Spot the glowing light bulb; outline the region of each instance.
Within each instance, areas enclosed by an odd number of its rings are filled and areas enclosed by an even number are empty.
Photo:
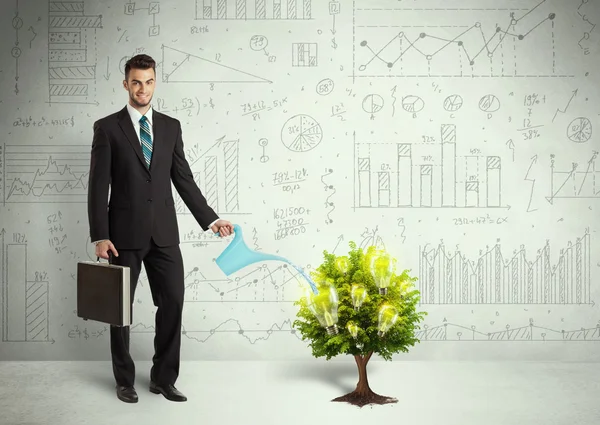
[[[398,312],[396,308],[392,306],[384,304],[379,310],[378,321],[378,336],[381,337],[395,324],[398,318]]]
[[[390,282],[392,276],[395,270],[395,261],[388,253],[383,253],[374,256],[371,262],[371,271],[372,275],[381,295],[386,295]]]
[[[338,299],[337,292],[334,286],[325,284],[319,287],[319,293],[317,294],[311,291],[305,290],[305,298],[309,309],[317,319],[321,325],[326,329],[329,335],[333,335],[338,334],[337,321],[338,323]]]
[[[359,328],[356,324],[352,322],[348,322],[347,326],[346,327],[348,331],[352,336],[355,340],[357,337],[357,336]]]
[[[355,310],[358,311],[366,298],[367,294],[367,291],[364,285],[360,284],[353,284],[351,291],[351,299]]]
[[[345,275],[348,271],[350,263],[348,257],[344,256],[342,256],[336,258],[335,263],[340,272]]]

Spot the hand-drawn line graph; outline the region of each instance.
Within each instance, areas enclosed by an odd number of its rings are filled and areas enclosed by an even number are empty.
[[[502,186],[501,159],[497,156],[484,156],[479,149],[470,149],[471,155],[457,156],[457,136],[456,125],[444,123],[441,127],[441,143],[409,143],[395,142],[379,143],[357,142],[354,134],[355,153],[354,164],[354,208],[508,208],[501,202]]]
[[[512,258],[504,258],[499,241],[492,247],[487,246],[480,251],[479,258],[475,261],[469,261],[463,253],[457,248],[454,254],[447,252],[445,245],[441,242],[435,249],[419,248],[419,283],[421,294],[421,304],[591,304],[591,262],[589,229],[586,233],[573,244],[570,240],[565,248],[561,248],[555,265],[550,256],[550,244],[548,240],[545,246],[537,251],[533,260],[528,260],[525,246],[521,245],[520,249],[513,251]]]
[[[440,7],[393,7],[371,7],[367,1],[355,2],[353,10],[353,77],[375,78],[386,77],[574,77],[570,73],[572,49],[568,42],[558,44],[557,29],[565,36],[572,32],[568,16],[556,15],[555,11],[564,9],[563,3],[552,5],[550,0],[542,0],[531,8],[506,8],[498,7],[482,8],[479,3],[471,2],[472,7],[448,7],[439,2]],[[389,22],[395,25],[373,25],[374,22]]]
[[[202,153],[197,143],[186,151],[186,157],[193,171],[196,164],[201,165],[202,171],[193,172],[195,182],[201,189],[208,203],[217,213],[242,214],[239,197],[240,189],[239,139],[225,141],[223,136]],[[176,190],[175,192],[175,206],[178,214],[190,214],[189,210]]]
[[[97,42],[96,35],[97,29],[102,28],[102,16],[84,15],[84,1],[56,1],[50,0],[48,12],[48,65],[49,87],[49,103],[97,104],[96,97],[96,75],[97,59],[95,55]]]
[[[195,17],[196,20],[308,20],[312,19],[312,0],[206,0],[196,0]]]
[[[226,65],[221,64],[174,48],[162,45],[162,81],[165,83],[273,83],[271,81]]]
[[[2,161],[0,165],[0,174],[3,178],[3,203],[87,203],[87,187],[88,183],[90,151],[87,145],[8,145],[4,145]]]
[[[2,252],[1,262],[2,268],[1,284],[2,294],[2,342],[55,342],[49,338],[49,284],[44,273],[36,272],[34,281],[29,280],[28,265],[28,249],[27,242],[22,234],[12,234],[12,243],[6,243],[5,229],[1,229],[0,234],[0,248]]]
[[[423,329],[417,331],[415,335],[420,341],[427,342],[458,341],[473,342],[521,342],[534,341],[589,342],[600,342],[600,324],[594,327],[575,329],[554,329],[534,324],[534,320],[530,319],[529,324],[518,327],[513,327],[510,325],[505,325],[505,329],[501,330],[485,331],[480,330],[475,325],[467,326],[446,322],[440,325],[430,327],[426,324],[422,326]]]
[[[551,159],[550,172],[550,196],[545,198],[551,205],[557,199],[600,199],[600,170],[596,167],[598,152],[594,151],[590,159],[584,164],[572,163],[571,170],[559,171],[556,170],[556,157],[553,153],[550,157]]]
[[[248,329],[242,326],[241,320],[230,318],[207,330],[193,330],[188,328],[182,324],[182,336],[189,340],[201,343],[206,343],[209,339],[217,334],[236,334],[245,339],[251,344],[267,341],[274,333],[287,333],[293,335],[301,341],[301,338],[292,326],[293,319],[287,319],[280,322],[262,326],[260,329]],[[131,327],[131,333],[138,334],[144,334],[155,335],[155,327],[151,325],[146,325],[142,323],[137,323]]]
[[[229,278],[209,279],[196,267],[186,275],[185,281],[186,293],[186,302],[195,303],[211,303],[215,302],[222,303],[247,303],[251,302],[270,303],[291,303],[300,297],[301,293],[300,289],[305,283],[304,278],[296,271],[284,264],[269,264],[266,263],[251,267],[234,277]]]

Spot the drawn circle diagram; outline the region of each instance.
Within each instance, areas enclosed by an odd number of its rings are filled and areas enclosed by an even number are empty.
[[[129,56],[125,56],[123,57],[122,57],[119,63],[119,70],[124,73],[124,68],[126,63],[130,58]]]
[[[485,95],[480,99],[479,104],[479,108],[484,112],[496,112],[500,107],[500,102],[498,98],[496,96],[492,95]]]
[[[311,116],[300,114],[293,117],[286,121],[281,132],[281,139],[283,144],[290,150],[296,152],[306,152],[311,150],[317,146],[322,140],[322,130],[320,125]]]
[[[268,45],[268,40],[265,36],[259,35],[255,35],[251,37],[250,42],[250,46],[252,50],[256,51],[260,51],[265,49]]]
[[[567,129],[567,137],[572,141],[578,143],[584,143],[588,141],[591,137],[592,133],[592,125],[589,119],[582,117],[578,117],[572,121],[569,125]]]
[[[379,112],[383,108],[384,104],[384,100],[380,95],[376,94],[369,94],[364,98],[362,103],[362,107],[365,112],[373,114]]]
[[[19,30],[17,29],[21,29],[23,26],[23,20],[18,16],[17,16],[13,18],[12,23],[13,28]]]
[[[316,92],[321,95],[324,96],[329,94],[333,91],[334,85],[334,83],[332,79],[329,78],[321,80],[317,85],[316,88]]]
[[[459,110],[463,105],[463,99],[460,95],[454,94],[456,95],[451,95],[447,97],[444,101],[443,106],[446,111],[451,112],[455,112]]]
[[[424,101],[420,97],[413,95],[408,95],[402,99],[402,108],[406,111],[412,113],[420,112],[424,107]]]

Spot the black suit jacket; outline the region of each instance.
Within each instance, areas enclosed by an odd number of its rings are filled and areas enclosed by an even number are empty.
[[[192,172],[184,154],[180,121],[153,110],[153,151],[150,167],[146,166],[139,140],[126,107],[121,110],[94,122],[88,192],[88,214],[91,240],[110,239],[117,249],[139,249],[147,245],[152,237],[158,246],[174,245],[179,243],[179,233],[171,182],[202,229],[207,230],[210,223],[219,218],[210,206],[194,181]]]

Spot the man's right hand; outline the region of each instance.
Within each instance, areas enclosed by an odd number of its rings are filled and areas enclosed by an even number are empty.
[[[106,241],[101,241],[97,243],[95,248],[96,256],[100,258],[107,259],[109,259],[108,251],[112,251],[113,255],[117,257],[118,257],[118,253],[116,249],[110,240],[104,240]]]

